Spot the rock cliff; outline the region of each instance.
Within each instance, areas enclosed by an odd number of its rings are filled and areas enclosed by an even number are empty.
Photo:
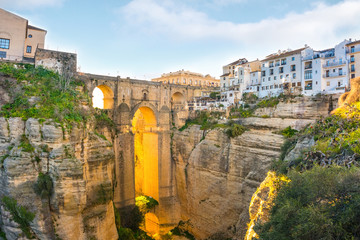
[[[295,129],[300,130],[309,124],[314,123],[314,119],[297,119],[292,116],[292,118],[261,118],[255,117],[238,120],[250,130],[235,138],[229,138],[222,129],[216,129],[209,131],[200,130],[200,126],[194,125],[183,131],[176,131],[173,137],[172,147],[173,159],[175,163],[176,181],[177,192],[182,220],[190,220],[192,226],[191,231],[197,239],[243,239],[249,222],[249,205],[252,196],[260,184],[264,180],[273,160],[279,158],[281,148],[285,139],[278,131],[290,126]]]
[[[89,131],[92,127],[74,126],[72,130],[64,129],[60,125],[49,120],[39,122],[36,118],[23,121],[19,118],[0,118],[0,152],[2,156],[0,174],[0,197],[8,196],[16,200],[18,205],[26,207],[28,211],[35,213],[35,218],[30,225],[32,235],[39,239],[117,239],[117,232],[114,217],[114,210],[112,201],[114,177],[114,152],[110,142]],[[20,225],[15,221],[12,210],[1,207],[0,224],[1,229],[9,240],[16,239],[28,239],[24,236]],[[49,198],[39,196],[33,189],[40,173],[46,174],[51,177],[53,184],[53,192]]]

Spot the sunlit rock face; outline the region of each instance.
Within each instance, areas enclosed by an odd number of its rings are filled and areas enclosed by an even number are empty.
[[[176,132],[173,138],[173,154],[176,165],[176,175],[177,191],[180,204],[182,220],[190,220],[193,226],[191,232],[199,239],[204,239],[210,237],[214,239],[224,239],[228,237],[236,237],[243,238],[246,231],[246,224],[249,220],[248,207],[252,196],[263,179],[270,167],[271,161],[279,156],[281,146],[284,140],[282,136],[271,132],[274,130],[253,129],[235,138],[231,139],[219,129],[209,131],[201,142],[204,132],[197,126],[193,126],[181,132]]]
[[[24,206],[37,215],[31,225],[31,229],[38,239],[53,239],[57,236],[62,239],[118,239],[114,218],[114,210],[112,200],[112,192],[114,180],[114,154],[111,143],[88,131],[92,127],[82,128],[74,127],[71,132],[50,121],[40,122],[35,119],[29,119],[25,122],[18,118],[12,118],[8,119],[0,118],[0,149],[1,155],[7,155],[0,170],[0,197],[7,195],[17,200],[19,204]],[[39,172],[48,173],[53,180],[54,192],[49,200],[43,199],[35,193],[34,188]],[[13,221],[10,213],[1,209],[1,220],[2,230],[6,233],[7,239],[19,239],[21,232],[18,224]],[[20,146],[24,135],[35,150],[27,152]]]

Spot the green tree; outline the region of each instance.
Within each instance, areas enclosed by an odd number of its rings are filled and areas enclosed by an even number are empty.
[[[257,222],[255,229],[260,239],[278,239],[276,240],[288,239],[359,239],[360,235],[360,169],[356,168],[348,169],[336,166],[325,168],[316,166],[312,169],[301,173],[292,170],[287,176],[292,180],[283,186],[279,191],[277,196],[274,201],[274,205],[270,212],[269,220],[265,223]]]

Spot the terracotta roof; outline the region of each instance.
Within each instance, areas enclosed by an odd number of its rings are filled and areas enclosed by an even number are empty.
[[[231,73],[227,73],[220,76],[221,77],[229,76],[230,74]]]
[[[28,29],[31,29],[41,31],[48,32],[45,30],[31,25],[28,25]]]
[[[226,65],[224,66],[235,65],[245,63],[246,63],[249,61],[245,58],[241,58],[243,59],[240,59],[236,61]]]
[[[283,52],[279,54],[276,53],[269,55],[263,60],[261,61],[267,61],[279,58],[288,57],[286,56],[291,56],[291,55],[299,53],[305,49],[307,48],[301,48],[299,49],[298,49],[290,51]]]
[[[345,45],[347,46],[360,43],[360,40],[356,40],[358,41],[354,41],[347,44]]]

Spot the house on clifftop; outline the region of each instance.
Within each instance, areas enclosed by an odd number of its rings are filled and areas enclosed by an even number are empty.
[[[0,7],[0,59],[14,61],[29,61],[33,62],[37,48],[44,48],[45,42],[45,36],[48,31],[33,26],[28,24],[28,20],[21,17],[5,10]]]

